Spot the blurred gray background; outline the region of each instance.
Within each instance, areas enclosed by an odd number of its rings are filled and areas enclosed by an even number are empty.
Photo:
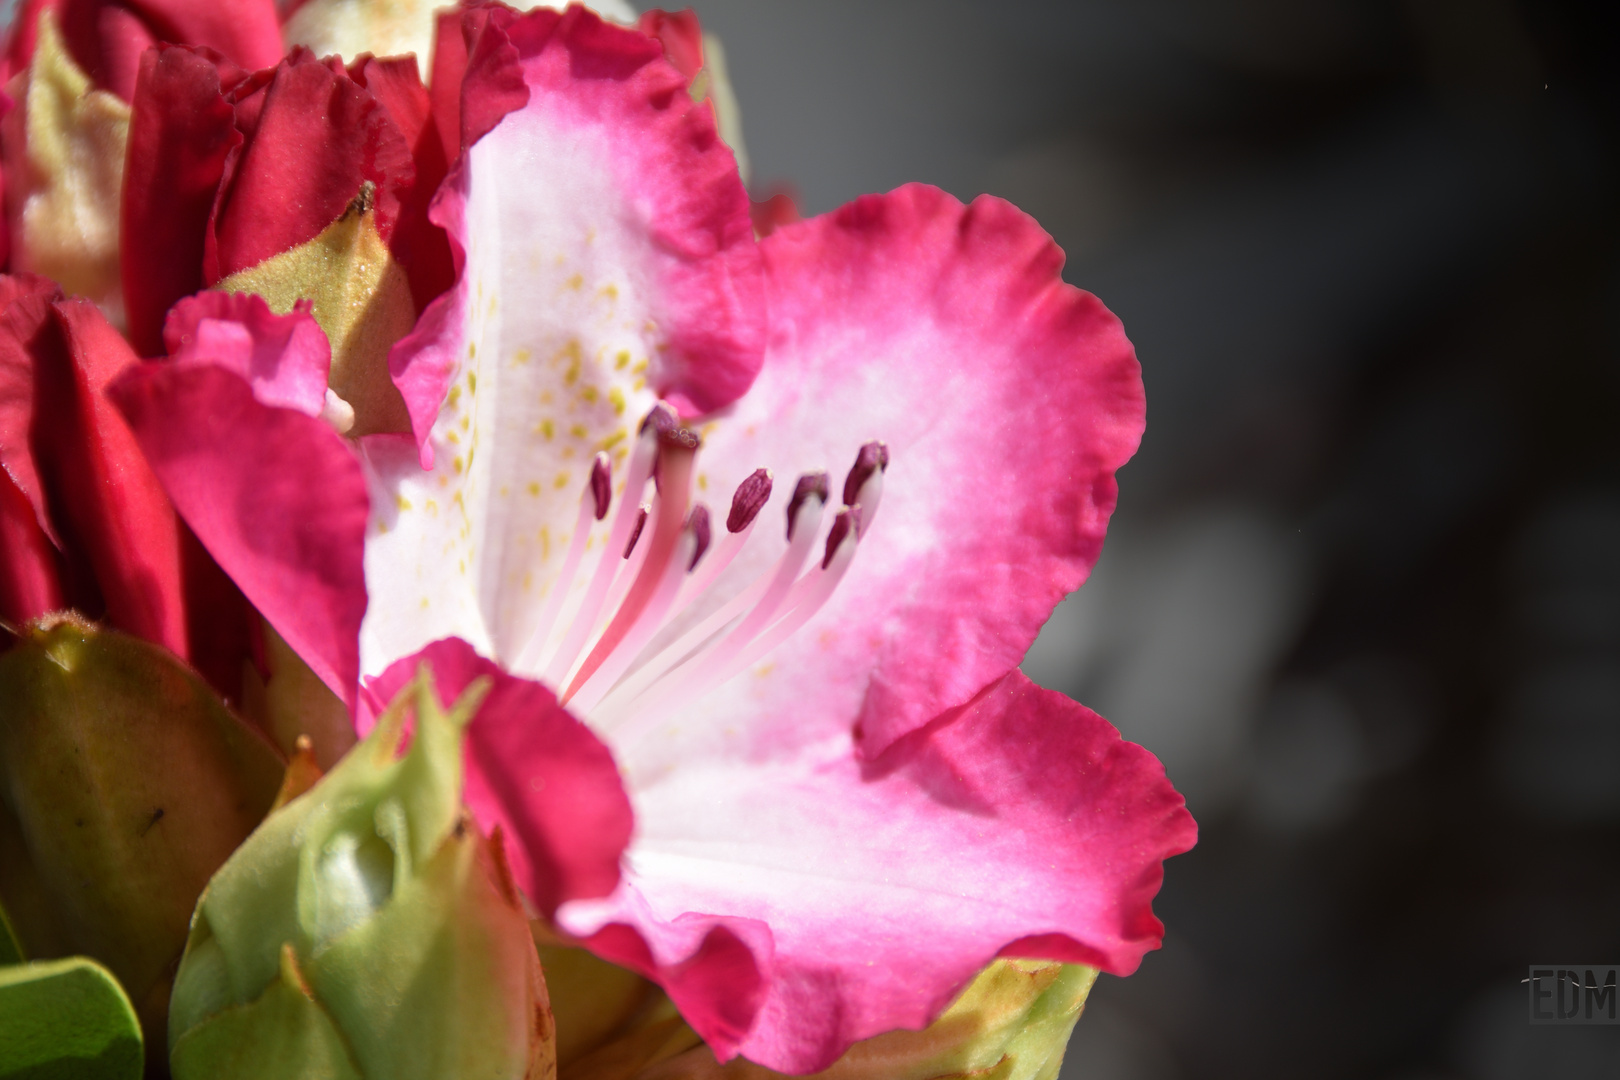
[[[913,179],[1007,197],[1037,217],[1069,253],[1067,279],[1098,294],[1123,319],[1144,366],[1150,421],[1140,455],[1121,472],[1121,504],[1094,579],[1057,611],[1024,667],[1033,678],[1087,702],[1161,757],[1203,827],[1199,848],[1170,862],[1158,909],[1170,931],[1134,978],[1101,980],[1072,1045],[1064,1080],[1365,1077],[1411,1080],[1620,1077],[1620,1028],[1530,1028],[1521,979],[1532,962],[1620,963],[1620,222],[1616,212],[1620,61],[1609,2],[1487,0],[1099,0],[988,2],[693,0],[707,28],[722,39],[740,106],[756,197],[786,185],[810,214]]]

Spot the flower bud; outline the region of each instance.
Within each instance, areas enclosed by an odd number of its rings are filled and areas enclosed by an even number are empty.
[[[30,626],[0,659],[0,892],[24,951],[32,959],[84,954],[105,964],[126,988],[147,1028],[161,1046],[170,978],[184,945],[191,911],[207,881],[268,810],[284,770],[267,742],[234,717],[199,677],[159,646],[67,617],[55,617]]]
[[[176,1080],[228,1076],[243,1079],[317,1076],[398,1080],[543,1076],[554,1067],[551,1014],[527,920],[505,865],[498,837],[485,840],[462,807],[462,735],[488,685],[476,682],[448,713],[441,708],[425,669],[386,710],[371,733],[313,786],[274,811],[211,880],[197,907],[170,1005],[170,1063]],[[409,751],[399,753],[410,717],[415,721]]]
[[[993,1080],[1056,1080],[1067,1042],[1098,973],[1094,968],[1045,961],[997,960],[979,974],[943,1014],[923,1031],[892,1031],[858,1042],[830,1067],[805,1080],[950,1080],[968,1075]],[[653,1012],[644,1024],[590,1055],[570,1071],[571,1080],[774,1080],[782,1075],[739,1057],[720,1065],[706,1045],[680,1053],[681,1043],[667,1030],[668,1020]]]

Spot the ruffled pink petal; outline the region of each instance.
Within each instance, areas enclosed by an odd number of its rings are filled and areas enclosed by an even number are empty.
[[[1056,603],[1082,583],[1100,550],[1116,494],[1114,471],[1134,453],[1145,424],[1139,365],[1118,321],[1095,297],[1061,282],[1062,253],[1034,221],[1006,202],[983,196],[968,207],[931,186],[916,185],[859,200],[834,213],[779,229],[763,242],[769,282],[771,337],[766,365],[750,393],[710,431],[699,459],[708,491],[723,499],[757,466],[770,467],[777,478],[767,543],[759,530],[730,577],[739,584],[781,551],[783,509],[797,475],[816,468],[831,471],[835,503],[863,442],[884,439],[891,455],[878,511],[841,586],[823,612],[768,657],[766,664],[681,714],[682,727],[742,731],[764,752],[855,725],[863,754],[874,755],[943,711],[966,701],[1018,663]],[[614,747],[633,768],[657,768],[664,758],[656,748],[628,752]]]
[[[430,214],[448,233],[461,270],[457,285],[428,309],[415,332],[396,345],[389,365],[407,403],[425,464],[433,459],[429,435],[447,391],[477,353],[495,363],[514,363],[520,351],[540,362],[569,349],[589,364],[612,366],[621,354],[646,364],[645,382],[657,392],[701,412],[723,406],[745,391],[759,368],[764,339],[763,293],[759,260],[734,159],[716,134],[711,110],[685,94],[686,81],[647,34],[606,24],[584,8],[515,16],[505,8],[475,7],[462,15],[463,39],[442,48],[435,74],[466,64],[461,96],[455,103],[438,91],[433,108],[442,135],[454,124],[461,131],[461,154]]]
[[[432,672],[439,696],[449,703],[477,678],[488,677],[494,685],[467,729],[465,801],[485,830],[499,825],[508,839],[507,856],[517,882],[541,911],[550,917],[561,902],[610,894],[619,879],[619,860],[632,832],[632,813],[609,750],[592,732],[558,704],[554,695],[541,684],[507,674],[458,638],[447,638],[397,662],[366,684],[359,728],[364,735],[377,715],[426,663]]]
[[[329,342],[304,303],[286,315],[276,315],[259,295],[206,291],[180,301],[169,313],[164,329],[164,340],[173,362],[179,366],[216,365],[232,371],[248,381],[257,400],[266,405],[295,409],[310,416],[319,416],[325,404],[331,356]]]
[[[250,601],[332,691],[352,706],[358,677],[358,632],[366,607],[362,552],[368,504],[361,468],[353,452],[326,423],[296,411],[261,404],[241,376],[212,364],[189,367],[147,363],[131,370],[109,388],[163,486],[199,540]]]
[[[736,1053],[781,1072],[800,1073],[825,1068],[854,1041],[894,1028],[920,1028],[929,1022],[982,966],[998,955],[1038,955],[1130,974],[1163,933],[1149,906],[1162,881],[1162,860],[1192,847],[1196,828],[1156,759],[1091,712],[1013,671],[972,700],[895,743],[877,760],[861,762],[849,734],[827,736],[794,756],[762,762],[743,752],[706,756],[637,791],[638,834],[626,859],[625,881],[611,900],[564,905],[563,927],[582,936],[633,925],[657,957],[685,958],[707,931],[750,923],[769,927],[769,949],[755,949],[756,967],[766,975],[765,997],[744,1037],[707,1026],[707,1012],[681,1001],[683,1012],[722,1058]],[[716,986],[710,1007],[723,1008],[725,988]]]

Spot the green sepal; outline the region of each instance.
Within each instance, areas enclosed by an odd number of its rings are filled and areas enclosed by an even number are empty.
[[[552,1060],[554,1040],[543,979],[521,902],[496,844],[483,838],[461,804],[463,732],[489,685],[475,682],[450,711],[441,707],[425,670],[380,717],[374,730],[313,785],[275,810],[212,879],[199,902],[170,1003],[170,1064],[177,1080],[228,1075],[254,1078],[359,1077],[368,1080],[435,1080],[460,1077],[518,1078],[543,1075]],[[246,1044],[282,1049],[249,1069],[237,1047]],[[409,751],[400,751],[412,719]]]
[[[143,1051],[140,1026],[128,997],[109,971],[87,958],[76,958],[0,967],[0,1080],[137,1080],[143,1073]]]
[[[178,1077],[190,1074],[225,1077],[235,1080],[275,1080],[294,1076],[302,1080],[362,1080],[342,1037],[327,1012],[313,999],[290,946],[283,948],[278,976],[254,1002],[226,1009],[175,1042],[171,1051],[171,1068]]]
[[[151,1033],[162,1039],[170,981],[197,897],[212,874],[267,812],[283,775],[283,764],[271,745],[236,717],[198,675],[167,651],[140,639],[59,615],[29,626],[0,658],[0,889],[22,948],[34,958],[86,955],[106,965],[126,989]]]

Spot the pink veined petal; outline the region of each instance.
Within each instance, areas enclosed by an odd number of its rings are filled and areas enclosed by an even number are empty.
[[[1156,759],[1081,705],[1034,685],[1014,670],[974,699],[893,744],[878,759],[862,762],[850,737],[830,735],[791,758],[761,763],[743,754],[706,757],[637,792],[638,835],[627,857],[625,881],[611,900],[564,905],[561,925],[582,936],[633,925],[654,956],[679,956],[707,931],[752,920],[769,927],[771,951],[758,964],[769,975],[764,999],[745,1037],[706,1026],[702,1010],[682,1002],[683,1012],[723,1058],[735,1053],[777,1070],[798,1074],[825,1068],[853,1042],[882,1031],[925,1026],[981,967],[997,955],[1039,955],[1129,974],[1163,933],[1149,905],[1162,880],[1162,860],[1192,847],[1196,828]]]
[[[431,473],[400,459],[393,444],[366,443],[375,519],[366,548],[372,607],[363,637],[364,669],[369,673],[449,632],[510,663],[522,652],[564,556],[592,459],[604,450],[622,467],[637,425],[662,393],[714,408],[746,389],[761,359],[764,333],[763,278],[733,157],[715,135],[709,108],[692,104],[681,77],[646,34],[605,24],[584,9],[515,16],[498,8],[476,8],[465,13],[467,72],[458,116],[468,147],[442,190],[434,213],[461,254],[458,285],[428,307],[413,333],[396,346],[389,360]]]
[[[323,682],[351,707],[355,701],[358,673],[358,632],[366,607],[362,552],[368,503],[361,466],[350,448],[326,423],[296,411],[264,405],[241,376],[213,364],[188,367],[148,364],[131,369],[108,389],[176,508],[218,564]]]
[[[311,416],[320,416],[325,403],[331,357],[329,342],[304,302],[287,315],[276,315],[259,295],[206,291],[180,301],[168,313],[163,336],[173,363],[183,367],[215,365],[232,371],[248,381],[256,398],[263,404],[293,409]]]
[[[968,207],[931,186],[912,185],[776,231],[765,241],[772,333],[765,367],[749,394],[708,433],[700,461],[710,491],[730,492],[755,467],[771,467],[779,481],[766,514],[779,521],[795,475],[820,468],[832,472],[835,500],[863,442],[884,439],[891,453],[880,507],[846,577],[825,609],[762,664],[680,715],[681,738],[614,749],[632,770],[657,769],[731,728],[766,752],[856,725],[862,754],[874,755],[943,711],[966,701],[1018,663],[1057,602],[1083,582],[1100,550],[1117,491],[1113,473],[1135,451],[1145,423],[1140,369],[1119,322],[1095,297],[1061,282],[1062,253],[1033,220],[1003,200],[983,196]],[[735,589],[781,551],[780,534],[769,543],[753,542],[728,576]]]
[[[682,74],[665,61],[657,41],[639,32],[607,24],[583,8],[514,15],[498,8],[475,7],[462,14],[467,60],[460,102],[436,105],[442,129],[458,115],[463,149],[429,216],[448,231],[460,269],[458,284],[425,312],[417,331],[396,345],[389,364],[412,415],[425,466],[433,459],[428,435],[449,386],[473,364],[467,347],[495,348],[494,361],[509,362],[518,347],[542,361],[571,346],[585,364],[612,367],[623,353],[655,391],[697,412],[719,408],[745,392],[759,367],[765,341],[762,279],[745,196],[731,151],[718,139],[710,106],[691,103]]]
[[[374,724],[376,715],[413,678],[419,665],[426,664],[432,671],[438,694],[446,703],[455,699],[478,677],[491,678],[493,685],[467,730],[465,801],[486,831],[499,824],[509,842],[507,856],[516,879],[531,901],[549,918],[563,901],[607,895],[619,881],[619,860],[632,832],[632,813],[607,746],[556,702],[556,696],[541,684],[507,674],[461,639],[447,638],[397,662],[365,684],[359,727],[362,735]]]

